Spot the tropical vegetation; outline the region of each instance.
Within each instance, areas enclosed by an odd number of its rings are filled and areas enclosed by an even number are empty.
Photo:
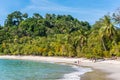
[[[20,11],[16,11],[8,15],[5,21],[4,26],[0,26],[0,55],[29,55],[48,56],[54,56],[73,57],[85,57],[90,58],[95,56],[96,57],[110,57],[113,55],[120,56],[120,30],[118,26],[119,26],[120,22],[120,15],[119,11],[114,13],[113,16],[107,15],[95,22],[95,24],[91,25],[86,21],[80,21],[70,15],[63,15],[47,14],[43,17],[38,13],[34,13],[31,17],[26,13],[21,13]]]

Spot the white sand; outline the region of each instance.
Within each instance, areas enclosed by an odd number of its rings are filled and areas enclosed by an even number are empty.
[[[95,68],[93,69],[98,69],[108,73],[108,78],[112,79],[113,80],[120,80],[120,61],[115,60],[117,61],[113,60],[104,60],[106,61],[96,62],[97,63],[89,62],[84,62],[80,64],[84,66],[89,66]]]
[[[70,63],[74,63],[74,62],[79,60],[80,62],[81,63],[78,65],[84,66],[93,67],[93,68],[101,70],[105,72],[109,73],[108,76],[108,78],[111,78],[113,80],[120,80],[120,61],[110,60],[100,61],[95,63],[87,59],[81,58],[69,58],[55,57],[46,57],[32,56],[0,56],[0,59],[15,59],[30,60],[41,61],[56,62],[61,62]]]

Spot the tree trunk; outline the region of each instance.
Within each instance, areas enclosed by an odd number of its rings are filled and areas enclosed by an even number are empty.
[[[102,39],[102,44],[105,51],[107,51],[103,38]]]

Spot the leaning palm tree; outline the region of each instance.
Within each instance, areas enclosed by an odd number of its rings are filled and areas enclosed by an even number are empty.
[[[107,50],[107,46],[106,45],[105,40],[107,37],[110,41],[115,42],[115,37],[117,33],[117,32],[114,25],[113,24],[111,20],[110,16],[106,15],[107,16],[104,16],[102,23],[103,26],[100,28],[99,34],[101,38],[102,44],[105,51]]]

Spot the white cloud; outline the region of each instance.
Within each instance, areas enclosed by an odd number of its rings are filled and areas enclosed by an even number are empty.
[[[69,7],[57,4],[58,3],[54,3],[50,1],[46,0],[31,0],[31,2],[32,4],[28,6],[23,10],[26,11],[42,11],[40,10],[48,12],[47,11],[63,12],[68,13],[84,14],[89,14],[94,15],[92,14],[97,15],[101,15],[102,13],[106,13],[106,11],[102,10],[91,9],[81,8],[77,8]]]
[[[96,20],[109,12],[111,11],[107,11],[111,9],[113,10],[113,7],[120,5],[119,4],[118,0],[117,1],[109,0],[109,3],[108,8],[104,7],[106,8],[101,8],[97,9],[93,7],[93,8],[88,6],[87,8],[86,6],[86,8],[82,6],[78,7],[73,6],[75,7],[70,6],[72,7],[69,6],[69,7],[66,5],[67,6],[61,5],[57,2],[56,3],[51,1],[54,1],[52,0],[27,0],[25,1],[30,1],[30,4],[24,5],[23,2],[24,4],[24,0],[16,0],[11,3],[9,3],[9,0],[3,0],[2,2],[1,0],[0,7],[0,14],[1,18],[0,19],[5,19],[6,15],[10,13],[10,12],[14,10],[19,10],[20,8],[20,11],[24,12],[28,12],[26,13],[31,14],[35,12],[45,13],[49,13],[62,14],[60,13],[65,14],[69,14],[73,16],[74,17],[78,18],[82,20],[92,21],[92,22]],[[2,20],[0,20],[0,23],[1,25],[1,21],[4,21]],[[107,9],[105,10],[102,9]],[[22,8],[21,6],[22,4]]]
[[[52,0],[31,0],[31,4],[27,6],[25,6],[27,7],[22,10],[25,12],[31,12],[29,13],[33,12],[31,13],[37,12],[41,12],[39,13],[44,12],[44,14],[47,13],[55,13],[62,14],[60,13],[65,14],[69,14],[76,18],[77,18],[84,21],[88,21],[93,24],[95,21],[102,17],[109,12],[106,8],[106,10],[101,9],[103,8],[99,9],[86,7],[86,8],[81,6],[79,7],[72,7],[72,6],[70,7],[61,5],[57,2],[58,3],[52,2]]]

